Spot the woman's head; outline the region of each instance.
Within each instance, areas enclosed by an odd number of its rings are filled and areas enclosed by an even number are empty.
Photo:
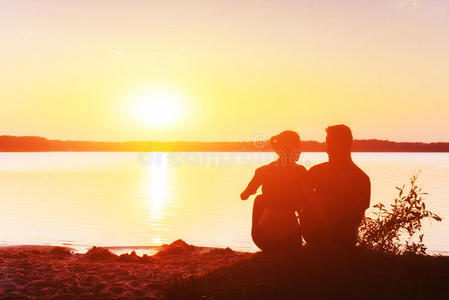
[[[293,162],[298,160],[300,155],[301,146],[301,142],[299,134],[296,131],[286,130],[275,136],[270,139],[270,143],[273,150],[282,158],[286,158]]]

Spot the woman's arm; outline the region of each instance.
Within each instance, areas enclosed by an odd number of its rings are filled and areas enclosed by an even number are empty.
[[[258,189],[261,185],[260,176],[258,170],[256,170],[255,174],[252,179],[249,183],[245,190],[241,193],[240,198],[241,196],[241,200],[247,200],[249,197],[250,196],[256,193]]]

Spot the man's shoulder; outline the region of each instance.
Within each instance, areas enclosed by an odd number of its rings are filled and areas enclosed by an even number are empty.
[[[329,173],[329,163],[327,162],[323,162],[325,163],[322,163],[315,165],[309,169],[306,176],[307,176],[308,180],[310,183],[314,182],[320,178],[324,178],[322,177]]]
[[[329,162],[324,162],[319,164],[318,164],[311,167],[308,172],[310,174],[324,171],[328,169],[329,167]]]
[[[354,170],[361,179],[369,182],[370,180],[369,176],[358,166],[355,163],[354,165]]]

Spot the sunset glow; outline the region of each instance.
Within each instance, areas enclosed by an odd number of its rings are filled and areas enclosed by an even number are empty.
[[[153,90],[143,94],[133,105],[133,117],[138,119],[141,123],[154,127],[163,127],[173,125],[183,115],[183,110],[181,97],[175,93],[168,90]]]
[[[0,0],[0,299],[329,299],[405,299],[411,296],[438,299],[448,297],[449,236],[449,0],[161,0]]]
[[[449,87],[449,2],[439,0],[415,1],[402,0],[356,1],[228,1],[105,1],[0,1],[0,60],[3,74],[0,84],[1,118],[4,134],[45,136],[49,138],[93,140],[161,140],[224,141],[251,140],[259,134],[270,136],[287,128],[299,131],[304,139],[323,140],[323,130],[328,124],[345,123],[352,127],[356,138],[374,138],[401,141],[449,141],[447,125]],[[136,93],[160,83],[180,90],[182,102],[176,97],[166,101],[151,95],[146,100]],[[137,113],[128,114],[129,108],[141,105]],[[426,120],[426,126],[419,125],[421,120]]]

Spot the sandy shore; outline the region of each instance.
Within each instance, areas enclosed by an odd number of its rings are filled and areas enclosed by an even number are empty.
[[[75,254],[69,248],[40,246],[0,247],[0,299],[299,299],[449,299],[449,256],[395,256],[355,249],[349,253],[318,252],[305,248],[296,253],[283,254],[249,253],[236,252],[228,248],[220,249],[191,246],[179,239],[169,245],[162,246],[157,254],[139,256],[134,253],[117,255],[104,248],[93,248],[84,254]]]
[[[163,246],[157,254],[151,256],[145,255],[139,256],[134,253],[128,254],[116,255],[106,249],[94,247],[84,254],[73,254],[70,248],[43,246],[30,246],[0,247],[0,298],[35,299],[94,299],[117,298],[138,299],[159,298],[163,296],[163,291],[167,286],[190,277],[197,277],[219,268],[249,257],[254,254],[236,252],[228,248],[224,249],[215,249],[191,246],[182,241],[178,240],[169,245]]]

